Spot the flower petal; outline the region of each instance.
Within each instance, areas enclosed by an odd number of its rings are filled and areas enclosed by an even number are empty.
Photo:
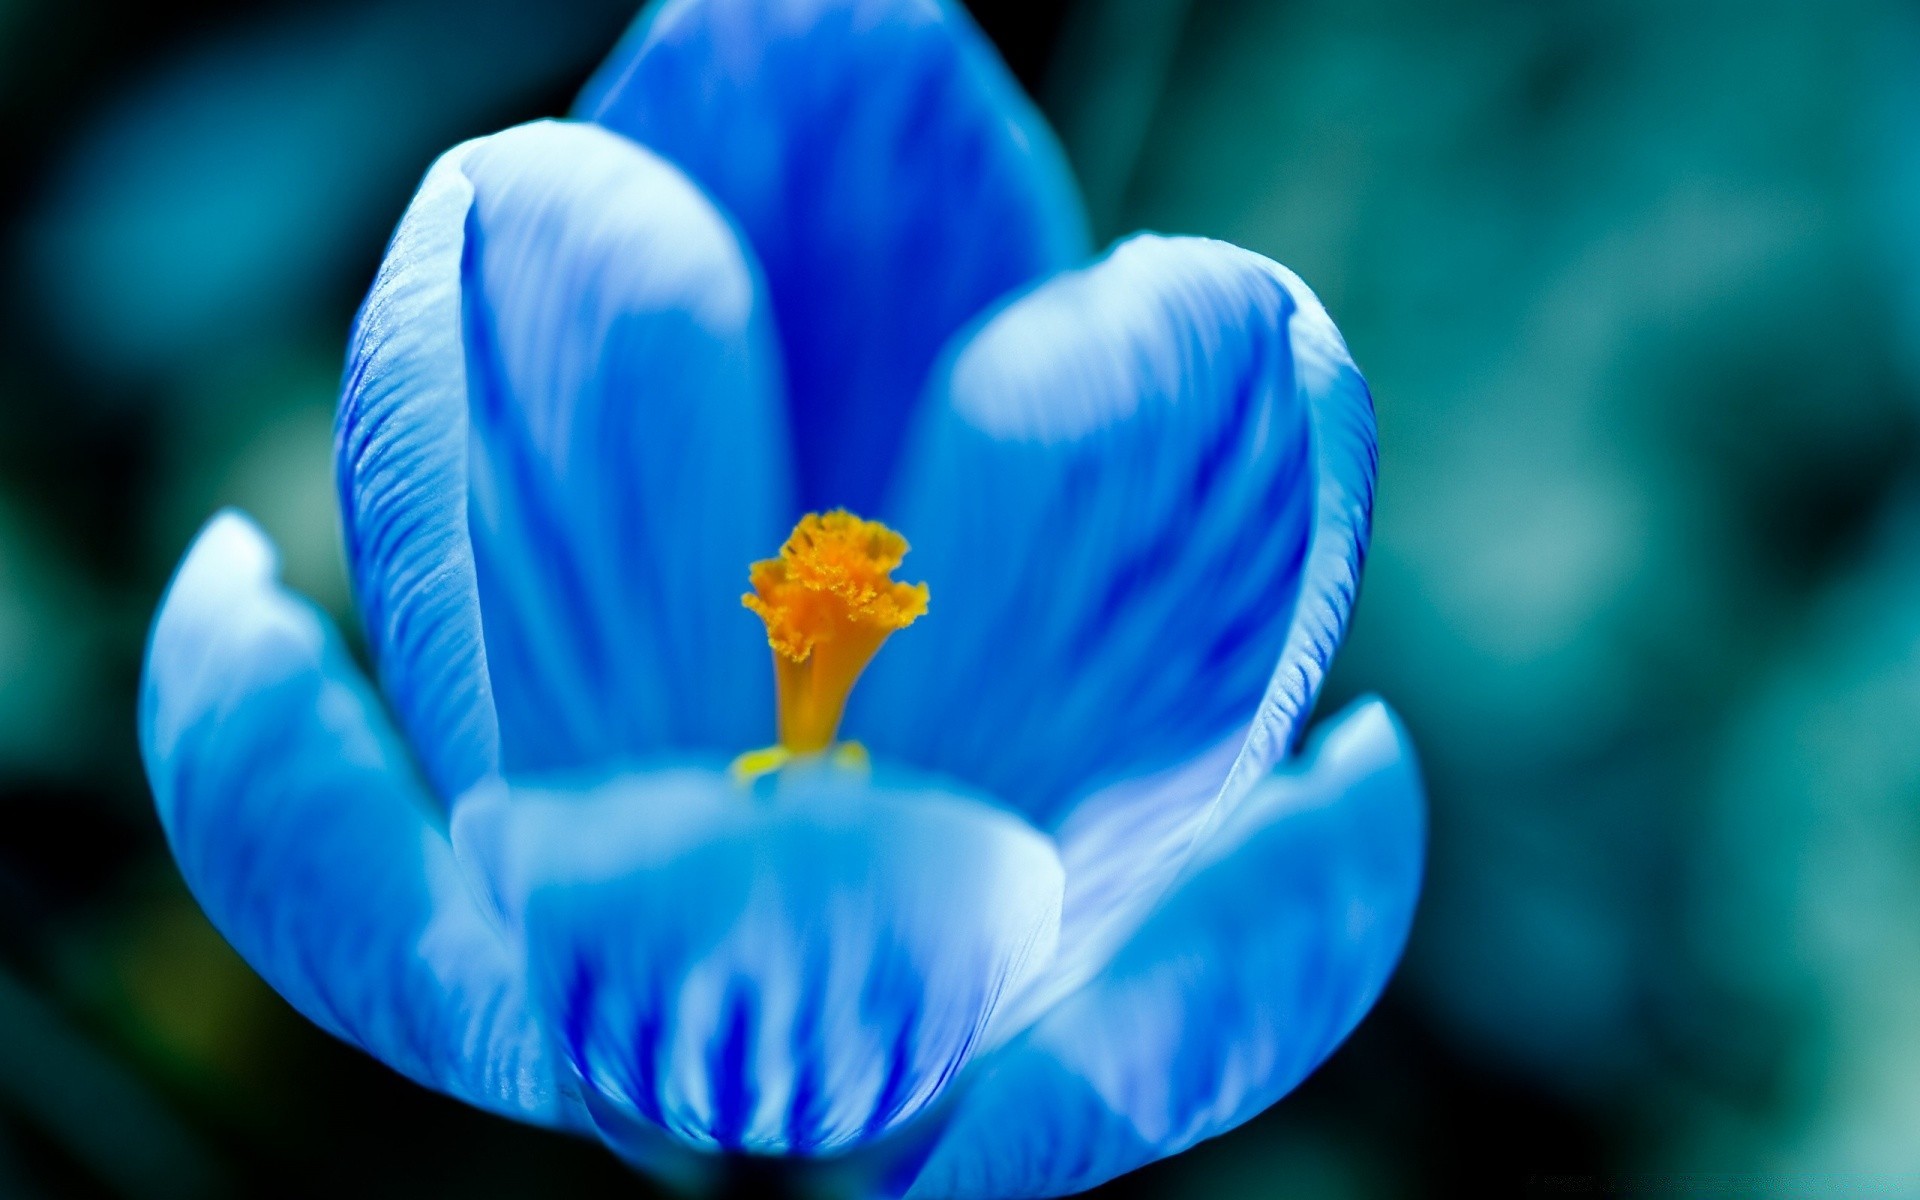
[[[499,766],[499,734],[485,660],[467,519],[466,361],[460,334],[460,264],[473,190],[451,155],[435,163],[402,220],[353,331],[336,425],[336,460],[346,553],[363,622],[384,687],[432,785],[449,798]]]
[[[596,126],[537,123],[462,145],[436,163],[403,223],[357,326],[339,424],[340,473],[351,561],[384,680],[442,795],[456,795],[493,767],[520,770],[600,764],[665,746],[731,748],[767,740],[772,704],[763,641],[737,604],[746,563],[779,542],[790,503],[773,344],[751,260],[711,204],[673,166]]]
[[[1268,260],[1221,242],[1136,236],[1087,270],[1057,277],[1003,309],[962,344],[934,388],[935,403],[904,464],[892,522],[914,541],[908,568],[931,585],[930,617],[897,637],[856,696],[846,728],[881,751],[971,780],[1050,823],[1092,785],[1176,766],[1252,720],[1287,640],[1314,527],[1314,398],[1296,361],[1303,288]]]
[[[216,926],[267,981],[309,1019],[421,1083],[515,1118],[556,1125],[573,1121],[528,1011],[520,967],[467,891],[445,836],[427,818],[427,801],[369,689],[317,612],[278,586],[274,553],[257,528],[231,513],[209,523],[181,567],[156,617],[143,680],[141,742],[158,813],[184,878]]]
[[[687,170],[741,225],[765,267],[787,365],[803,505],[871,511],[879,498],[930,365],[949,336],[1002,294],[1084,258],[1088,247],[1083,210],[1055,139],[966,14],[948,0],[667,0],[646,12],[580,99],[576,111],[658,150]]]
[[[1270,775],[1203,846],[1180,885],[1100,977],[987,1062],[911,1195],[928,1197],[1052,1196],[1082,1190],[1239,1125],[1284,1095],[1332,1052],[1376,1001],[1404,947],[1419,890],[1425,839],[1423,792],[1406,734],[1384,704],[1370,700],[1336,720],[1297,769]]]
[[[1289,326],[1294,371],[1308,410],[1313,435],[1314,523],[1304,574],[1284,647],[1225,789],[1230,795],[1252,785],[1298,745],[1335,653],[1343,642],[1357,596],[1369,542],[1378,461],[1376,420],[1370,392],[1333,320],[1311,290],[1293,271],[1273,266],[1296,305]]]
[[[524,930],[538,998],[592,1105],[614,1111],[602,1134],[621,1143],[620,1113],[704,1148],[806,1156],[846,1150],[882,1137],[924,1110],[982,1043],[998,1004],[1047,961],[1056,934],[1062,877],[1051,842],[1015,816],[976,799],[916,782],[801,769],[762,784],[775,798],[741,789],[716,770],[682,766],[615,778],[575,791],[495,790],[464,802],[456,818],[456,843],[492,886],[506,922]]]
[[[898,637],[855,695],[847,729],[878,747],[996,787],[1055,829],[1068,877],[1059,954],[1047,978],[1021,1000],[1027,1013],[1084,984],[1139,925],[1180,871],[1197,838],[1292,746],[1345,629],[1366,544],[1376,462],[1371,397],[1322,305],[1294,274],[1256,255],[1218,243],[1140,236],[1085,272],[1053,281],[1007,307],[958,348],[903,478],[897,523],[916,540],[909,566],[932,583],[931,617]]]

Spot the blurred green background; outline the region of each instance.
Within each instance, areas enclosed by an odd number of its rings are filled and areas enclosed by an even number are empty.
[[[1548,1174],[1779,1195],[1920,1195],[1920,10],[1881,0],[1043,0],[974,10],[1060,130],[1104,237],[1138,227],[1227,237],[1293,266],[1323,295],[1375,388],[1383,441],[1377,536],[1357,622],[1326,708],[1364,689],[1392,698],[1426,754],[1434,812],[1431,879],[1404,970],[1364,1028],[1290,1100],[1229,1137],[1110,1186],[1109,1197],[1342,1198],[1541,1192]],[[5,0],[0,5],[0,104],[7,128],[0,361],[0,1190],[7,1197],[650,1195],[598,1148],[480,1116],[405,1083],[301,1022],[224,947],[186,895],[160,842],[132,738],[138,653],[155,597],[196,526],[223,502],[252,511],[284,547],[291,583],[347,616],[330,471],[330,419],[347,324],[392,224],[431,157],[456,139],[561,110],[632,13],[621,0],[184,0]]]

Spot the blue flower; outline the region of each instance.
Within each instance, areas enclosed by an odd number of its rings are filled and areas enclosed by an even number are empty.
[[[1052,138],[971,25],[942,0],[670,0],[643,17],[565,123],[533,123],[456,147],[433,166],[401,223],[352,336],[338,424],[338,471],[350,566],[381,688],[367,683],[322,616],[277,584],[273,549],[244,517],[218,516],[191,549],[155,619],[140,727],[158,810],[185,879],[224,935],[296,1009],[415,1080],[512,1118],[595,1134],[641,1168],[696,1181],[724,1155],[774,1156],[858,1190],[919,1196],[1049,1196],[1086,1187],[1233,1127],[1285,1094],[1350,1032],[1380,992],[1405,942],[1424,856],[1421,786],[1403,730],[1380,701],[1359,703],[1301,748],[1304,723],[1353,604],[1376,470],[1371,400],[1326,312],[1293,274],[1217,241],[1138,235],[1091,259],[1076,197]],[[904,555],[925,587],[892,581]]]

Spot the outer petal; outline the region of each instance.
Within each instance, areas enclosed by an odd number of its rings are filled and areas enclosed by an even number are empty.
[[[140,739],[160,818],[185,879],[217,927],[278,992],[310,1019],[421,1083],[516,1118],[558,1124],[568,1116],[527,1006],[519,968],[464,886],[445,836],[427,820],[424,797],[375,700],[318,614],[276,584],[274,554],[258,530],[238,515],[222,515],[206,528],[183,564],[156,618],[143,683]]]
[[[785,349],[804,505],[869,511],[878,500],[929,366],[948,337],[1001,294],[1084,258],[1088,247],[1083,212],[1055,140],[970,20],[948,0],[666,0],[649,9],[580,99],[577,111],[653,147],[680,164],[737,218],[764,263]]]
[[[858,694],[848,730],[890,754],[974,780],[1050,822],[1092,784],[1177,765],[1250,720],[1282,652],[1300,588],[1314,512],[1310,402],[1295,366],[1292,327],[1300,302],[1273,263],[1221,242],[1139,236],[1087,270],[1058,277],[1005,308],[963,344],[935,386],[935,405],[905,461],[894,517],[915,543],[909,566],[930,583],[934,606],[927,621],[897,637]]]
[[[455,837],[495,887],[506,920],[524,931],[541,1003],[612,1140],[624,1144],[623,1121],[638,1120],[702,1148],[804,1156],[846,1150],[880,1137],[922,1112],[980,1045],[1000,1001],[1047,961],[1056,934],[1062,878],[1050,841],[1011,814],[957,793],[831,771],[783,778],[775,800],[740,789],[716,770],[679,768],[614,779],[587,794],[517,790],[463,803]]]
[[[1271,775],[1203,848],[1179,888],[1102,975],[987,1064],[911,1195],[928,1197],[1051,1196],[1078,1191],[1237,1126],[1280,1098],[1330,1054],[1375,1002],[1403,948],[1417,899],[1425,841],[1422,789],[1405,733],[1382,703],[1373,700],[1340,718],[1298,769]]]
[[[339,467],[351,562],[384,681],[443,795],[455,795],[488,771],[604,762],[664,746],[741,746],[765,739],[771,704],[763,641],[736,609],[744,563],[778,542],[789,503],[771,329],[764,324],[753,265],[722,218],[678,171],[646,151],[593,126],[537,123],[460,146],[437,162],[402,224],[356,329],[339,421]]]

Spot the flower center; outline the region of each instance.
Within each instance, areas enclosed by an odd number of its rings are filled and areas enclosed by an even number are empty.
[[[833,746],[848,695],[864,668],[888,637],[927,612],[928,586],[893,581],[890,573],[900,565],[909,547],[904,537],[883,524],[837,510],[802,517],[776,557],[751,564],[751,591],[742,597],[743,605],[763,619],[773,653],[778,701],[779,746],[741,756],[735,772],[749,776],[778,768],[789,756],[821,753]]]

